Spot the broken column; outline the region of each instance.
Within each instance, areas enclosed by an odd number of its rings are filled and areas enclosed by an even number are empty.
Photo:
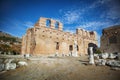
[[[94,58],[93,51],[93,47],[89,47],[89,64],[94,64]]]
[[[74,40],[74,56],[77,57],[78,56],[77,47],[77,42],[78,41]]]

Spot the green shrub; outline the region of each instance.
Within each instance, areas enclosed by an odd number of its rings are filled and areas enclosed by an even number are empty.
[[[97,54],[101,54],[102,52],[98,49],[94,52]]]

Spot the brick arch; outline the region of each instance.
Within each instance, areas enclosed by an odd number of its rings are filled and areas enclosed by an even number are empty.
[[[63,26],[61,22],[48,18],[41,17],[37,23],[34,25],[37,27],[49,27],[55,29],[55,28],[59,30],[62,30]],[[57,22],[57,26],[55,26],[56,24]],[[48,21],[48,22],[47,23],[47,21]]]
[[[93,52],[95,53],[97,48],[99,47],[94,43],[90,43],[89,42],[88,47],[93,47]],[[90,53],[88,49],[88,55]]]

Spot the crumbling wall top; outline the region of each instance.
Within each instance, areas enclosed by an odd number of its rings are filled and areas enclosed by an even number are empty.
[[[63,28],[63,24],[59,21],[49,18],[40,17],[40,18],[36,24],[35,23],[35,27],[49,27],[53,29],[55,29],[62,30]]]

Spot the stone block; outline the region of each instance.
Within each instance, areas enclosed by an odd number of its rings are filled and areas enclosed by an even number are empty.
[[[3,71],[5,66],[5,65],[0,63],[0,71]]]
[[[113,60],[109,60],[108,62],[107,60],[107,65],[111,66],[112,67],[120,67],[120,61]]]
[[[109,56],[110,59],[113,59],[117,57],[117,55],[112,53],[110,53]]]
[[[18,64],[20,66],[27,66],[28,65],[27,62],[23,61],[19,61]]]
[[[109,56],[109,54],[107,53],[102,53],[101,55],[102,59],[107,59]]]
[[[100,59],[96,61],[96,64],[100,66],[101,65],[105,66],[106,64],[106,60],[104,59]]]
[[[11,70],[16,69],[16,63],[10,63],[9,66],[10,71]]]

